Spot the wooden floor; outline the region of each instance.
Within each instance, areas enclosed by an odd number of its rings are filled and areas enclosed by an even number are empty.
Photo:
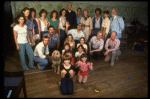
[[[105,98],[148,98],[148,56],[146,52],[141,52],[130,49],[124,50],[126,49],[121,49],[122,55],[120,56],[118,61],[115,61],[115,66],[111,67],[109,62],[104,62],[104,57],[101,57],[100,61],[91,60],[93,63],[93,69],[91,72],[89,69],[89,72],[88,79],[86,84],[78,84],[76,81],[76,76],[73,77],[74,84],[74,94],[72,95],[62,95],[59,89],[60,75],[54,73],[52,69],[47,69],[43,71],[39,70],[38,66],[34,66],[37,68],[33,69],[29,69],[28,71],[24,71],[25,76],[25,80],[27,93],[27,97],[30,98],[46,98],[51,97],[55,98],[59,97],[64,98],[64,97],[75,98]],[[21,68],[21,64],[19,58],[15,53],[14,57],[12,57],[6,60],[5,65],[5,70],[7,71],[11,71],[20,70]],[[24,98],[23,92],[22,90],[19,96],[20,98]],[[14,63],[13,61],[16,56],[18,60],[18,61]],[[95,90],[99,90],[99,92],[95,92]]]

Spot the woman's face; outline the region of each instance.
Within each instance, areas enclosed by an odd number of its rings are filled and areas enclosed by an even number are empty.
[[[86,57],[82,57],[84,58],[81,58],[83,62],[86,62],[87,58]]]
[[[84,44],[84,39],[82,37],[80,40],[80,44]]]
[[[35,15],[35,12],[31,12],[32,19]]]
[[[84,11],[84,16],[87,17],[88,15],[87,11]]]
[[[19,24],[23,24],[24,22],[24,17],[20,17],[18,20]]]
[[[78,50],[80,53],[83,51],[82,47],[79,47]]]
[[[64,64],[67,65],[71,64],[70,63],[70,60],[64,60]]]
[[[65,16],[66,13],[64,9],[62,12],[62,16]]]
[[[72,41],[72,36],[68,36],[68,41]]]
[[[53,17],[56,18],[56,13],[53,13]]]
[[[44,11],[41,15],[41,17],[45,17],[46,15],[46,13]]]
[[[29,15],[29,10],[25,10],[27,11],[23,11],[25,17],[28,17]]]
[[[69,49],[69,46],[67,44],[64,49],[67,50]]]
[[[106,19],[108,16],[108,14],[105,13],[104,16]]]

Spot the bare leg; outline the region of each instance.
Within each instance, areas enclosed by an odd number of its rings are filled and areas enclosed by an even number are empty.
[[[84,75],[86,76],[83,76],[83,83],[86,83],[87,81],[88,75]]]
[[[82,75],[78,74],[78,82],[81,83],[82,79]]]
[[[66,70],[62,70],[61,73],[61,78],[64,78],[66,73],[67,73]]]

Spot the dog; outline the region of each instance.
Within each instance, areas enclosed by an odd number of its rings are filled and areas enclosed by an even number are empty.
[[[59,51],[58,50],[54,50],[51,57],[52,63],[52,68],[54,68],[54,72],[56,72],[56,70],[58,75],[60,73],[61,59],[61,55]]]

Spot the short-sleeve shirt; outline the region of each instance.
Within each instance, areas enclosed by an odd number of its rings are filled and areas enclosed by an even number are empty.
[[[93,45],[91,46],[95,49],[103,49],[104,44],[104,40],[101,38],[98,42],[97,40],[97,36],[93,36],[89,42],[89,45]]]
[[[78,34],[77,29],[72,29],[68,31],[68,35],[71,34],[72,35],[74,40],[80,40],[81,36],[82,37],[86,38],[85,37],[84,33],[81,29],[79,33]]]
[[[59,21],[57,18],[56,21],[54,21],[51,19],[49,19],[48,22],[50,22],[50,25],[54,26],[54,29],[58,29],[58,25]]]
[[[28,42],[27,39],[27,25],[24,25],[24,27],[21,27],[17,25],[15,25],[13,29],[14,30],[17,32],[17,40],[18,44],[24,44]]]
[[[49,37],[49,41],[48,46],[49,48],[53,48],[57,45],[56,44],[60,42],[59,40],[59,36],[58,33],[53,33],[53,36],[51,40],[51,38],[49,34],[50,33],[46,33],[42,36],[48,36]]]

